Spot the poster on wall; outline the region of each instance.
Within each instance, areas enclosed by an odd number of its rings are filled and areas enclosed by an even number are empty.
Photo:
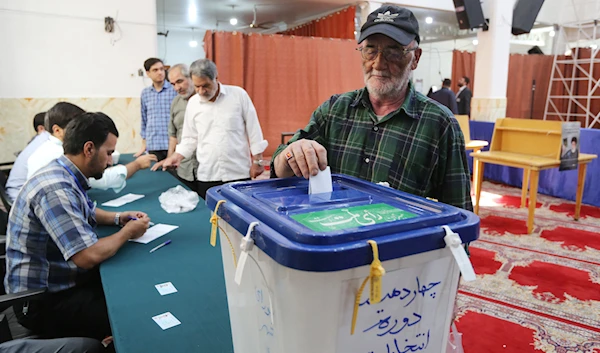
[[[560,171],[577,169],[578,165],[579,150],[580,144],[580,122],[568,122],[562,124],[562,135],[561,156],[560,158],[561,162],[559,168]]]

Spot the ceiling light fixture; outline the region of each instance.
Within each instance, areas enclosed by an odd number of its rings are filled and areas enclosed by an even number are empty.
[[[232,16],[229,21],[230,25],[234,26],[238,24],[238,21],[236,17],[234,16]],[[235,14],[235,5],[231,5],[232,9],[232,13]]]
[[[197,9],[195,4],[193,3],[191,3],[188,8],[188,18],[190,22],[195,23],[195,22],[197,19]]]
[[[598,47],[598,45],[596,44],[591,44],[589,47],[592,49],[597,49]]]
[[[473,45],[476,46],[478,45],[478,40],[476,39],[475,38],[472,42]]]
[[[195,40],[194,35],[194,29],[192,26],[191,31],[192,29],[192,38],[189,43],[189,46],[192,48],[194,48],[198,46],[198,42]]]
[[[433,18],[431,17],[426,17],[425,22],[428,24],[432,24],[433,22]]]
[[[553,30],[552,29],[549,33],[550,38],[551,37],[554,37],[556,34],[557,33]]]

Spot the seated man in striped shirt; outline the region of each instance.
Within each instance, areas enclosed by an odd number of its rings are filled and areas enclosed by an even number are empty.
[[[362,28],[359,42],[366,88],[333,96],[314,112],[308,125],[297,133],[286,145],[281,145],[274,155],[271,168],[271,177],[288,177],[294,175],[307,178],[330,165],[332,173],[342,173],[374,182],[388,182],[391,187],[420,196],[428,197],[472,211],[470,191],[470,178],[465,151],[464,137],[456,120],[450,112],[415,90],[409,76],[417,67],[421,53],[418,21],[410,10],[388,4],[371,13]]]
[[[53,161],[28,180],[17,197],[9,217],[6,248],[6,269],[5,286],[7,293],[15,293],[35,289],[47,289],[48,293],[42,300],[29,302],[13,307],[19,322],[43,338],[78,337],[88,337],[102,340],[111,334],[106,305],[98,270],[98,265],[115,254],[129,239],[140,237],[148,229],[149,217],[141,212],[127,212],[117,213],[100,210],[88,197],[86,191],[90,188],[88,178],[101,178],[105,169],[113,164],[111,155],[115,148],[118,134],[115,124],[109,117],[101,113],[85,113],[70,122],[65,129],[64,140],[64,155]],[[121,225],[121,229],[113,235],[99,239],[93,229],[98,225]]]

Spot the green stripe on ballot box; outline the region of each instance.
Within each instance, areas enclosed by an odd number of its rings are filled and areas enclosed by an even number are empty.
[[[292,215],[290,217],[301,224],[314,231],[321,232],[333,231],[389,222],[417,217],[416,214],[396,208],[384,203],[359,206],[298,214]]]

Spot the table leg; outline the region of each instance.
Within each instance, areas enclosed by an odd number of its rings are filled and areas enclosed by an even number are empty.
[[[474,173],[477,173],[474,175],[475,195],[476,200],[474,208],[474,213],[477,214],[479,213],[479,204],[480,200],[481,188],[483,177],[484,167],[484,163],[475,158],[474,159]]]
[[[528,168],[524,168],[523,175],[522,191],[521,202],[521,206],[519,207],[523,208],[526,206],[527,194],[528,189],[529,185],[530,169]]]
[[[537,201],[537,197],[539,176],[539,170],[530,170],[530,180],[529,211],[527,225],[528,234],[532,233],[534,222],[534,215]]]
[[[587,163],[585,164],[581,164],[579,165],[578,176],[578,180],[576,198],[576,205],[574,219],[577,220],[580,218],[580,213],[583,193],[585,181],[586,171],[587,167]]]
[[[473,159],[473,188],[474,194],[477,194],[477,186],[475,181],[476,179],[479,166],[477,162],[476,164],[476,159]],[[480,153],[482,149],[478,148],[474,148],[473,153]]]

